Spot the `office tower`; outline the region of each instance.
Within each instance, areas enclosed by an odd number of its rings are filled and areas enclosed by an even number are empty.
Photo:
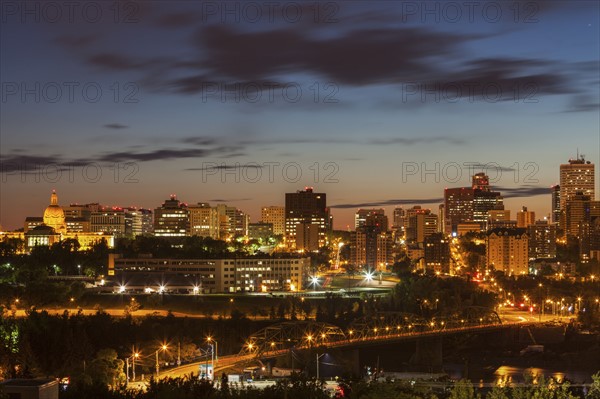
[[[503,209],[503,199],[500,192],[489,191],[489,188],[485,190],[475,189],[473,195],[473,214],[472,221],[479,223],[482,229],[485,228],[488,217],[488,212],[491,210]]]
[[[272,224],[273,228],[273,235],[285,235],[285,208],[282,206],[268,206],[266,207],[262,207],[261,212],[261,221],[264,223],[268,223]]]
[[[595,199],[594,181],[595,177],[595,165],[590,162],[585,160],[583,156],[575,158],[577,159],[570,159],[568,164],[560,164],[560,208],[563,213],[566,209],[566,203],[577,194],[581,194],[589,196],[592,201]],[[561,225],[561,228],[566,228]]]
[[[241,210],[236,208],[235,211],[234,216],[233,231],[233,235],[239,237],[241,236],[246,237],[248,236],[248,226],[250,223],[250,216]]]
[[[175,195],[171,195],[169,199],[164,202],[162,206],[154,209],[154,235],[161,237],[182,237],[188,235],[189,231],[189,213],[186,204],[180,202]]]
[[[425,238],[426,237],[437,232],[438,230],[438,218],[436,214],[431,213],[431,209],[423,209],[419,206],[415,206],[407,211],[406,241],[410,243],[423,243]]]
[[[102,206],[98,203],[91,203],[87,204],[71,204],[68,206],[63,208],[66,218],[84,218],[89,220],[92,212],[96,212],[102,209]]]
[[[526,228],[531,225],[535,224],[535,212],[531,211],[528,211],[527,207],[522,207],[522,209],[518,212],[517,213],[517,226],[515,227],[522,228]]]
[[[397,239],[398,238],[403,238],[405,234],[405,210],[401,207],[396,207],[393,212],[393,220],[392,229]]]
[[[582,225],[591,223],[594,218],[600,216],[600,201],[592,201],[590,195],[586,195],[581,192],[578,192],[566,202],[566,208],[564,214],[565,225],[564,226],[564,231],[565,235],[569,235],[580,238],[580,229]]]
[[[358,227],[351,235],[350,251],[351,257],[350,262],[357,267],[373,270],[385,271],[393,261],[392,252],[393,239],[390,233],[383,231],[378,227],[374,225],[365,226]]]
[[[148,209],[142,208],[129,207],[124,209],[125,211],[125,221],[126,225],[125,228],[126,236],[134,238],[138,236],[149,235],[153,233],[153,218],[152,211]]]
[[[545,221],[537,221],[528,226],[527,229],[529,237],[529,259],[552,258],[556,258],[556,241],[557,233],[556,224]]]
[[[529,269],[529,238],[526,229],[512,228],[498,228],[488,231],[486,239],[486,255],[487,267],[503,272],[507,275],[514,275],[527,274]]]
[[[305,237],[307,232],[310,237],[315,230],[318,237],[318,248],[322,247],[327,244],[328,234],[331,230],[331,219],[329,210],[326,203],[326,193],[315,193],[312,187],[306,187],[305,190],[299,191],[295,193],[286,193],[285,198],[285,236],[288,249],[295,250],[299,247],[307,247],[304,244],[300,245],[296,242],[298,225],[303,225],[301,229]],[[316,225],[317,229],[307,227],[305,225]],[[311,249],[314,246],[310,245]]]
[[[478,173],[472,176],[472,190],[490,191],[489,181],[489,177],[484,173]]]
[[[439,204],[438,209],[438,232],[444,233],[446,230],[446,225],[445,227],[446,222],[445,217],[445,205],[443,204]]]
[[[432,271],[446,274],[450,272],[450,263],[451,261],[449,241],[443,233],[435,233],[425,238],[424,245],[424,256],[425,268]]]
[[[449,235],[457,232],[457,228],[458,224],[473,220],[473,198],[474,192],[473,188],[463,187],[461,188],[446,188],[444,191],[444,206],[446,222],[445,223],[445,233]]]
[[[510,221],[510,217],[511,213],[510,210],[504,209],[494,209],[488,211],[488,219],[487,230],[492,229],[498,227],[508,227],[507,225]]]
[[[190,229],[190,235],[194,236],[209,237],[213,239],[219,239],[219,221],[217,208],[212,207],[207,203],[199,203],[188,206]]]
[[[600,262],[600,215],[600,210],[596,209],[594,211],[593,207],[600,208],[600,201],[593,201],[596,203],[592,205],[591,211],[598,216],[591,217],[589,221],[586,221],[580,225],[579,236],[580,234],[580,260],[585,263],[592,259],[596,259]]]
[[[388,219],[385,213],[384,209],[359,209],[355,215],[355,229],[360,227],[369,226],[375,226],[379,227],[381,231],[388,231]]]
[[[122,208],[114,207],[107,207],[91,213],[90,219],[91,231],[95,233],[103,233],[115,235],[115,238],[123,238],[128,236],[126,230],[126,219],[127,217],[125,212]]]
[[[552,204],[551,202],[552,216],[552,222],[557,224],[560,229],[561,210],[560,191],[560,185],[555,185],[551,187],[551,198]]]

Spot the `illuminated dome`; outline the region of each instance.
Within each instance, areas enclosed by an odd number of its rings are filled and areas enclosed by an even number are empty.
[[[51,196],[50,204],[44,212],[43,220],[44,224],[48,226],[53,228],[57,233],[66,233],[66,229],[65,216],[63,209],[58,205],[58,197],[54,189]]]

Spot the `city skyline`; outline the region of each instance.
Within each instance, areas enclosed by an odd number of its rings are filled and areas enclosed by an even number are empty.
[[[440,198],[414,200],[408,199],[398,199],[387,205],[376,202],[366,202],[362,204],[351,204],[360,206],[354,207],[344,204],[327,204],[333,218],[333,228],[337,230],[351,230],[355,227],[357,211],[362,210],[371,210],[377,208],[383,209],[386,215],[392,216],[396,208],[408,209],[414,206],[420,206],[431,211],[438,216],[438,206],[445,203],[443,192]],[[250,212],[246,209],[228,201],[217,199],[206,201],[189,201],[181,199],[176,193],[172,193],[156,203],[148,205],[131,204],[129,205],[120,203],[106,204],[98,200],[84,201],[70,200],[60,203],[60,206],[94,204],[99,204],[103,210],[132,208],[154,210],[166,201],[176,199],[186,206],[207,205],[215,206],[221,204],[239,209],[250,216],[250,222],[257,222],[262,221],[262,212],[265,207],[279,206],[285,208],[285,196],[291,193],[281,193],[282,203],[261,204],[257,213]],[[518,212],[524,208],[532,209],[527,205],[516,205],[514,208],[506,204],[515,204],[519,201],[537,196],[545,198],[549,204],[546,204],[547,212],[541,212],[533,208],[534,214],[538,214],[536,219],[552,221],[552,186],[547,189],[545,193],[541,190],[536,194],[527,197],[518,195],[513,196],[512,191],[508,190],[508,195],[492,184],[492,179],[489,179],[489,188],[498,191],[501,196],[500,204],[504,203],[503,208],[514,212],[514,216],[518,216]],[[0,227],[6,231],[20,229],[27,217],[33,216],[36,212],[29,210],[23,210],[25,215],[15,228],[6,227],[0,222]],[[468,179],[471,185],[448,187],[444,189],[467,189],[475,184],[475,174]],[[298,192],[305,190],[313,191],[314,187],[307,186],[293,191]],[[336,215],[344,213],[344,218],[342,222],[337,222]],[[48,204],[46,194],[46,201],[39,209],[44,209]],[[591,164],[593,177],[595,164]],[[56,190],[52,189],[52,198]],[[13,218],[18,218],[19,214]]]
[[[270,9],[266,3],[254,3],[253,9],[235,1],[230,9],[221,9],[222,3],[128,3],[128,9],[93,3],[101,12],[97,18],[88,8],[60,9],[59,18],[40,3],[7,2],[4,10],[0,38],[3,99],[0,111],[0,158],[2,165],[2,189],[0,193],[0,223],[7,228],[17,228],[27,209],[43,209],[48,191],[54,188],[67,200],[153,207],[173,192],[186,202],[225,202],[245,210],[257,221],[261,205],[283,205],[283,194],[308,185],[328,194],[336,229],[351,225],[354,208],[442,203],[443,188],[468,186],[471,175],[489,162],[501,175],[490,183],[504,195],[507,208],[515,210],[524,205],[544,216],[551,211],[547,190],[558,181],[558,166],[581,152],[596,165],[600,159],[600,133],[598,83],[600,49],[597,2],[487,2],[471,6],[455,3],[406,1],[395,7],[386,2],[286,4]],[[246,175],[237,182],[232,174],[238,163]],[[37,182],[35,174],[41,170],[46,175]]]

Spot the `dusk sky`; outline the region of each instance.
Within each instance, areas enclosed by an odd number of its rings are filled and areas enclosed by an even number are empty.
[[[471,172],[487,171],[495,188],[504,194],[506,207],[514,212],[524,205],[541,217],[550,213],[550,186],[559,182],[559,165],[580,153],[598,166],[600,154],[600,14],[598,1],[511,1],[435,2],[387,1],[301,2],[109,1],[70,3],[1,1],[0,64],[2,91],[0,118],[0,152],[1,156],[0,225],[7,230],[21,228],[26,216],[41,216],[53,189],[59,193],[60,204],[99,202],[106,205],[157,207],[174,192],[183,202],[229,203],[249,213],[252,221],[260,220],[260,206],[284,204],[284,194],[309,186],[327,194],[337,230],[353,224],[353,213],[360,207],[427,206],[436,211],[445,187],[469,186]]]

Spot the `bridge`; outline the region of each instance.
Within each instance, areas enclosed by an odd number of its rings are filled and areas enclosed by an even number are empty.
[[[429,350],[430,343],[440,341],[443,337],[457,334],[493,332],[538,323],[519,316],[504,322],[494,310],[478,307],[470,307],[456,313],[427,318],[417,315],[399,312],[380,312],[356,319],[345,329],[333,324],[311,320],[281,322],[262,329],[249,336],[238,354],[220,356],[216,371],[235,366],[240,367],[255,361],[271,359],[287,355],[290,351],[319,350],[334,348],[358,348],[412,340],[417,341],[417,352]],[[198,363],[164,372],[172,376],[193,372],[198,373]],[[434,357],[441,356],[441,347],[434,349]],[[426,342],[427,348],[419,350],[419,342]]]

